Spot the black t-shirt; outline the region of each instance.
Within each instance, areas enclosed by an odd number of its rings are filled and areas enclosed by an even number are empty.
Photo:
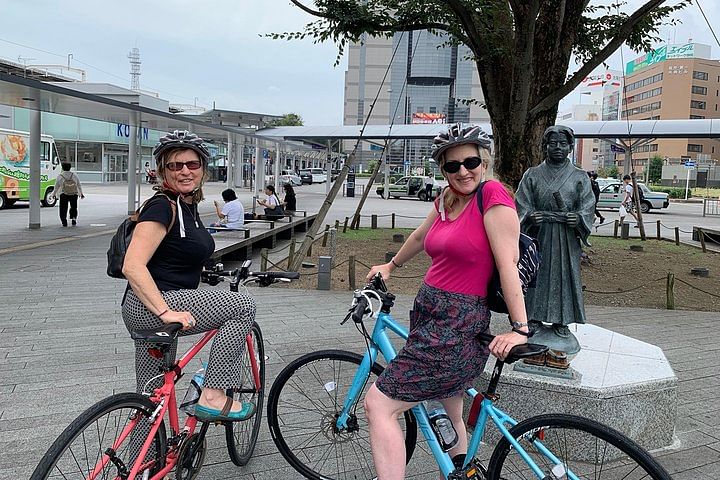
[[[284,198],[284,202],[286,203],[285,209],[291,211],[295,211],[296,209],[296,195],[286,194]]]
[[[195,289],[199,286],[201,270],[214,251],[215,245],[212,237],[202,223],[197,213],[197,205],[184,203],[181,199],[180,205],[174,225],[165,237],[148,263],[147,267],[159,290],[166,291],[185,289]],[[146,204],[139,216],[138,223],[145,221],[156,221],[168,227],[172,220],[172,207],[165,196],[157,196]],[[181,224],[180,217],[182,213],[186,237],[181,238],[180,232]]]

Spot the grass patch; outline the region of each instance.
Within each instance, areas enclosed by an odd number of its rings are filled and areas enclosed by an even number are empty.
[[[345,233],[340,232],[339,237],[351,241],[378,240],[386,238],[388,235],[388,229],[381,229],[361,228],[358,230],[352,230],[348,229]],[[400,228],[392,230],[392,233],[403,233],[406,237],[415,229]]]
[[[629,250],[629,245],[641,245],[646,250],[673,255],[680,255],[690,257],[701,257],[709,255],[702,253],[701,249],[682,244],[677,246],[673,241],[650,239],[643,241],[639,239],[625,240],[604,236],[590,236],[590,242],[594,248],[602,248],[611,251],[624,251]]]

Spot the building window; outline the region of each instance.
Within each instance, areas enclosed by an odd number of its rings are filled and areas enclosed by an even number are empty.
[[[624,90],[626,92],[634,90],[662,80],[663,78],[663,72],[658,74],[654,75],[632,83],[626,86]]]
[[[697,71],[693,71],[693,77],[694,79],[703,80],[707,81],[709,78],[709,76],[707,72]]]
[[[691,119],[705,119],[706,117],[702,115],[692,115],[692,114],[688,117]]]
[[[707,87],[693,85],[691,89],[691,90],[693,94],[706,95],[707,93]]]
[[[692,100],[690,103],[690,107],[692,108],[705,110],[706,108],[706,102],[704,101],[700,101]]]
[[[687,151],[690,152],[702,153],[703,149],[703,145],[699,144],[688,144]]]
[[[627,102],[624,98],[622,104],[631,103],[649,98],[663,94],[662,93],[662,87],[660,87],[644,92],[628,97],[627,98]]]
[[[661,108],[661,102],[654,102],[649,104],[622,111],[620,116],[623,118],[641,113],[643,113],[659,109]]]

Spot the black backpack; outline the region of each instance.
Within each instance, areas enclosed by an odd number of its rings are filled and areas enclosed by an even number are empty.
[[[110,277],[124,279],[122,271],[124,260],[127,250],[132,238],[132,234],[141,211],[152,200],[159,197],[165,197],[170,204],[172,212],[172,219],[170,225],[167,230],[169,232],[174,225],[177,215],[175,202],[164,193],[158,193],[147,200],[131,215],[121,223],[111,240],[107,255],[108,260],[107,273]]]
[[[520,233],[519,244],[519,253],[518,270],[523,293],[525,295],[528,289],[535,286],[535,280],[540,267],[541,257],[537,240],[523,233]],[[495,268],[488,287],[486,300],[489,310],[499,313],[509,313],[502,292],[499,274],[497,268]],[[476,198],[479,210],[482,216],[483,212],[482,188],[486,182],[482,182],[476,193]]]

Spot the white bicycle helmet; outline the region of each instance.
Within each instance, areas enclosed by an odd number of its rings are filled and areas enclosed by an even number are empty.
[[[464,127],[462,123],[457,123],[449,126],[447,132],[440,133],[433,139],[432,152],[432,158],[437,162],[447,149],[464,144],[474,144],[486,150],[490,150],[491,141],[488,135],[479,126],[473,125],[468,125]]]
[[[196,152],[204,163],[207,164],[211,155],[203,144],[204,142],[202,138],[186,130],[176,130],[160,138],[159,142],[153,150],[153,154],[157,162],[161,161],[167,152],[177,149],[190,149]]]

